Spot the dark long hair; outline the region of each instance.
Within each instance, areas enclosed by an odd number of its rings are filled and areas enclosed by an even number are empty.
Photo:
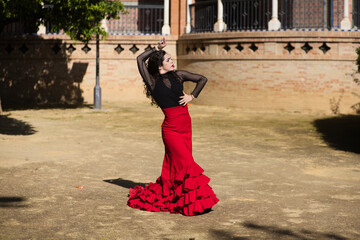
[[[155,80],[155,82],[159,80],[161,78],[159,70],[159,67],[162,66],[162,62],[164,61],[164,57],[166,53],[165,51],[161,50],[152,53],[148,60],[147,64],[147,68],[149,72],[153,77]],[[150,100],[151,98],[151,104],[159,106],[158,105],[154,98],[153,98],[150,86],[147,85],[145,81],[144,82],[144,91],[146,95]],[[176,79],[181,82],[180,78],[176,73],[172,71],[171,73],[175,79]]]

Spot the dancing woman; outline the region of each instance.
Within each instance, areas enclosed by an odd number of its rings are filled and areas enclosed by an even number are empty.
[[[204,170],[195,162],[192,156],[191,121],[188,110],[187,104],[199,95],[207,81],[206,77],[196,74],[190,73],[186,71],[174,70],[174,62],[166,52],[162,50],[166,45],[166,41],[164,37],[156,47],[143,53],[137,57],[138,68],[145,84],[146,94],[153,102],[161,108],[165,116],[162,126],[162,136],[165,147],[165,155],[163,163],[161,175],[156,181],[156,183],[149,183],[145,188],[137,186],[129,190],[130,195],[127,203],[130,207],[148,211],[167,211],[171,213],[180,213],[184,215],[195,215],[207,212],[219,201],[211,188],[208,184],[210,180],[208,177],[202,174]],[[196,86],[190,95],[186,94],[183,90],[183,81],[189,81],[196,82]]]

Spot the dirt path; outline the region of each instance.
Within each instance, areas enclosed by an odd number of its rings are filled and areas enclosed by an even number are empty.
[[[163,117],[161,110],[146,104],[130,105],[126,106],[105,104],[102,111],[94,111],[87,108],[11,111],[0,117],[0,239],[95,239],[99,240],[126,239],[252,239],[360,239],[360,154],[329,148],[311,122],[324,116],[283,113],[265,113],[247,112],[236,109],[190,105],[190,112],[193,123],[193,145],[195,161],[205,169],[205,174],[211,178],[210,184],[220,200],[209,214],[192,217],[163,213],[144,212],[126,207],[128,188],[136,184],[155,181],[160,173],[164,150],[161,138],[160,127]]]

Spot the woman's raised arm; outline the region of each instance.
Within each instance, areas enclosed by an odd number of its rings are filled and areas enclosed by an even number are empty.
[[[159,41],[157,46],[151,49],[146,51],[138,56],[137,59],[138,69],[141,75],[145,82],[150,88],[152,90],[154,90],[155,84],[155,80],[149,72],[146,66],[145,62],[150,56],[155,51],[163,49],[163,48],[167,46],[165,37],[164,37]]]
[[[147,69],[145,61],[149,58],[152,53],[156,51],[155,47],[151,49],[146,51],[141,54],[137,57],[137,63],[139,72],[143,79],[145,83],[149,86],[151,90],[153,90],[155,86],[155,81]]]

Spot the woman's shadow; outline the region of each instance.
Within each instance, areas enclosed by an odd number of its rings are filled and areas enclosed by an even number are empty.
[[[126,180],[121,178],[117,178],[119,179],[114,179],[102,180],[105,182],[113,184],[126,188],[131,189],[129,188],[134,188],[136,186],[140,186],[144,187],[149,183],[143,183],[135,182],[128,180]]]

